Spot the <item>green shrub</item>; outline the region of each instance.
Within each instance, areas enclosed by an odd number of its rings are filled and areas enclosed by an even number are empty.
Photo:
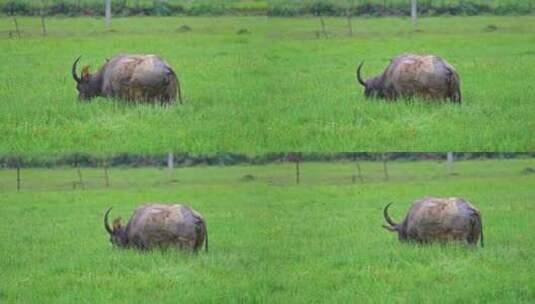
[[[14,0],[10,0],[5,3],[2,7],[2,12],[3,14],[12,15],[32,15],[32,11],[29,6],[25,3],[18,1]]]
[[[187,13],[188,13],[188,15],[196,16],[203,15],[222,15],[229,12],[222,4],[220,5],[212,4],[208,4],[202,3],[204,4],[200,4],[192,6]]]
[[[331,3],[326,2],[322,1],[316,1],[309,5],[306,9],[310,14],[318,16],[322,15],[325,16],[332,16],[339,15],[343,12],[341,10],[342,8]]]

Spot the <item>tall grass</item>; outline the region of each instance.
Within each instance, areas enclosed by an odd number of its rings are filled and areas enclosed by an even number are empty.
[[[455,163],[455,175],[447,175],[443,164],[431,162],[397,162],[390,165],[391,181],[381,181],[381,164],[362,162],[365,183],[352,184],[349,177],[355,164],[302,163],[303,179],[299,186],[293,183],[293,166],[286,165],[190,168],[178,170],[172,173],[150,169],[111,169],[112,188],[91,186],[83,190],[70,190],[57,186],[76,174],[72,169],[44,170],[28,170],[23,173],[34,182],[20,191],[3,188],[0,198],[0,302],[5,303],[52,302],[56,303],[93,302],[145,303],[150,302],[227,303],[246,302],[295,303],[325,302],[472,303],[532,303],[535,299],[532,269],[535,244],[533,219],[535,175],[522,175],[525,166],[535,166],[532,159],[505,161],[467,161]],[[109,205],[115,205],[113,216],[128,217],[137,204],[148,201],[187,202],[207,218],[211,251],[194,255],[171,251],[143,253],[112,248],[102,224],[103,213]],[[463,245],[433,246],[412,246],[399,243],[396,236],[382,228],[382,209],[387,202],[394,202],[390,212],[396,220],[401,219],[413,200],[428,195],[465,197],[478,207],[483,215],[486,248],[469,248]],[[0,186],[12,179],[13,170],[0,170]],[[255,181],[243,181],[241,177],[250,174],[257,176]],[[98,171],[86,169],[83,174],[98,176]]]

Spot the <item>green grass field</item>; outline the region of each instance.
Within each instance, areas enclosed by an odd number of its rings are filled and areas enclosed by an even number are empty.
[[[110,170],[111,188],[103,187],[101,169],[81,169],[87,186],[85,190],[72,190],[71,183],[77,179],[74,169],[22,169],[22,191],[15,191],[15,174],[13,170],[0,170],[0,215],[0,303],[153,303],[323,303],[533,303],[535,299],[535,278],[533,272],[535,243],[534,230],[535,174],[522,174],[523,168],[535,166],[534,159],[509,160],[458,161],[454,165],[453,174],[447,174],[444,162],[394,162],[389,165],[390,181],[383,181],[381,163],[361,162],[364,183],[351,184],[354,163],[302,163],[302,184],[295,186],[293,165],[179,168],[172,173],[152,168]],[[195,256],[172,251],[144,253],[112,248],[102,224],[102,216],[108,205],[116,206],[112,214],[128,217],[136,205],[146,201],[187,202],[206,216],[211,250]],[[414,199],[429,196],[464,196],[480,209],[483,216],[485,248],[472,248],[462,245],[413,246],[399,243],[396,236],[382,228],[382,209],[387,202],[394,202],[390,212],[396,220],[400,220]],[[243,181],[244,175],[254,175],[254,181]]]
[[[535,104],[531,98],[535,88],[533,74],[535,67],[535,17],[457,17],[423,18],[420,23],[422,32],[413,32],[408,18],[353,19],[354,35],[348,38],[345,18],[326,18],[329,39],[315,37],[320,25],[316,18],[299,18],[295,19],[252,17],[193,18],[189,17],[115,19],[111,30],[104,30],[102,19],[84,18],[52,18],[47,21],[49,37],[39,37],[39,23],[37,18],[19,18],[23,39],[8,38],[7,30],[13,28],[11,18],[0,18],[0,131],[0,154],[24,154],[85,152],[95,154],[126,152],[135,153],[164,153],[171,150],[205,153],[224,151],[259,153],[294,150],[320,152],[349,151],[529,151],[535,149]],[[102,64],[105,58],[121,52],[159,54],[175,68],[182,82],[186,104],[165,108],[142,105],[132,105],[100,99],[88,104],[78,102],[74,82],[70,75],[70,67],[77,55],[82,55],[82,62],[94,68]],[[459,106],[448,104],[429,104],[423,101],[390,103],[364,100],[362,88],[355,85],[355,65],[365,59],[364,75],[370,76],[381,72],[392,57],[404,52],[431,53],[443,56],[458,69],[462,79],[463,104]],[[185,33],[178,30],[184,23],[193,29]],[[492,33],[484,30],[490,25],[498,26]],[[238,29],[247,29],[250,34],[238,35]]]

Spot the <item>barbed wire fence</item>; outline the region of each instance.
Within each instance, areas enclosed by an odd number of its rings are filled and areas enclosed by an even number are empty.
[[[174,156],[168,157],[167,164],[131,167],[122,165],[110,166],[109,159],[103,158],[92,167],[82,166],[80,156],[75,155],[70,165],[39,167],[25,166],[20,157],[12,157],[6,162],[7,166],[0,170],[0,190],[11,191],[20,191],[43,190],[79,191],[99,189],[162,186],[206,184],[230,184],[254,181],[274,185],[284,185],[343,184],[356,186],[368,183],[386,183],[404,180],[416,180],[432,178],[453,178],[459,174],[453,170],[454,153],[447,153],[447,159],[419,160],[410,162],[428,161],[432,172],[421,177],[409,172],[400,171],[395,165],[407,163],[407,160],[394,160],[389,153],[376,153],[374,159],[362,160],[354,154],[346,159],[330,161],[317,161],[303,160],[303,153],[293,152],[280,161],[266,164],[245,164],[204,166],[200,167],[177,166]],[[180,174],[184,170],[200,170],[214,168],[228,168],[228,172],[220,171],[225,177],[198,173],[188,176]],[[318,172],[316,164],[325,164],[325,172]],[[271,166],[268,171],[262,169],[266,165]],[[389,170],[392,165],[395,170]]]

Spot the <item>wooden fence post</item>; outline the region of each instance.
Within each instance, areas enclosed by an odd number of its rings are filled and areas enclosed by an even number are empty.
[[[47,36],[46,28],[45,23],[45,18],[43,14],[41,12],[41,28],[42,36]]]
[[[287,154],[287,160],[295,162],[296,185],[300,183],[300,163],[301,153],[299,152],[292,152]]]
[[[347,21],[348,30],[349,36],[351,36],[353,35],[352,24],[352,18],[350,9],[347,9],[346,13]]]
[[[324,38],[328,38],[328,35],[326,30],[325,23],[323,16],[320,13],[320,21],[322,29],[323,35],[326,37]]]
[[[112,17],[111,8],[111,0],[105,0],[105,24],[106,28],[109,28],[111,24]]]
[[[297,156],[296,163],[296,184],[299,184],[300,182],[300,160],[299,156]]]
[[[78,158],[76,155],[75,158],[74,164],[76,168],[78,179],[78,184],[83,188],[81,189],[85,189],[85,187],[82,176],[81,170],[79,164]],[[73,188],[76,188],[76,182],[73,183]]]
[[[77,172],[79,180],[79,184],[81,185],[82,189],[85,189],[85,187],[82,176],[81,170],[78,164],[77,168]]]
[[[16,169],[17,191],[20,191],[21,187],[21,183],[20,166],[20,158],[17,158],[16,163]]]
[[[411,17],[413,24],[414,30],[417,31],[418,29],[418,24],[417,7],[417,0],[411,0]]]
[[[388,158],[387,160],[387,155],[388,154],[384,153],[382,155],[383,168],[384,174],[384,180],[387,181],[389,180],[388,170],[387,168],[387,164]]]
[[[353,173],[352,178],[352,182],[355,183],[356,183],[357,175],[360,183],[362,183],[364,182],[361,170],[361,168],[359,160],[357,158],[356,154],[353,154],[353,159],[356,164],[357,174]]]
[[[168,172],[172,172],[174,168],[174,154],[171,152],[169,152],[167,158],[167,169],[170,171]]]
[[[41,30],[42,36],[46,36],[47,34],[45,23],[45,14],[46,0],[41,0],[40,16],[41,24]]]
[[[447,152],[447,170],[448,174],[450,174],[452,173],[454,157],[453,152]]]
[[[105,186],[107,189],[110,185],[108,170],[108,164],[106,160],[104,160],[103,163],[104,172]]]
[[[13,19],[15,27],[15,30],[17,34],[17,36],[20,40],[21,36],[20,31],[17,20],[16,16],[13,15]]]

